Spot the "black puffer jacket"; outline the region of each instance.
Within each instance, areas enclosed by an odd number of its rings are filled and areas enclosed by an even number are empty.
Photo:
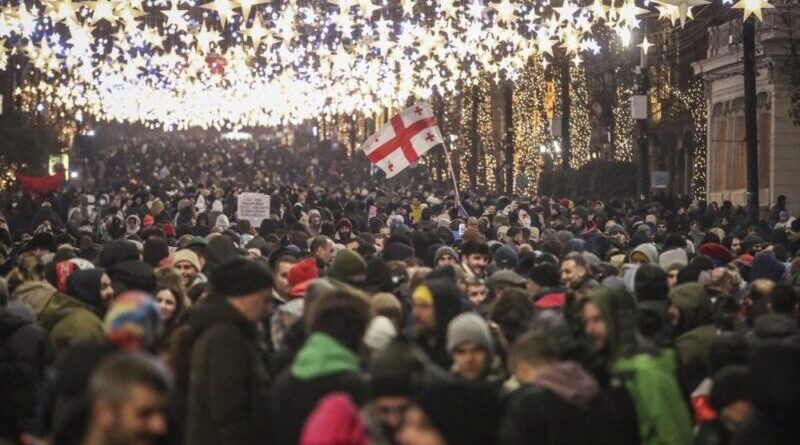
[[[47,333],[32,322],[0,309],[0,437],[16,442],[20,431],[29,431],[36,414],[37,398],[38,391],[43,378],[45,368],[50,364],[51,354]]]

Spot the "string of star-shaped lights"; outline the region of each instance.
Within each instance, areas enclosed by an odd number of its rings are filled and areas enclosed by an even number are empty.
[[[517,0],[331,0],[323,2],[308,0],[39,0],[32,2],[6,2],[0,8],[0,70],[13,52],[28,58],[44,76],[31,76],[32,87],[50,91],[48,100],[75,114],[92,115],[95,119],[145,123],[152,126],[175,129],[299,123],[315,117],[357,113],[370,115],[385,107],[403,105],[409,97],[425,100],[435,93],[453,95],[477,85],[483,74],[493,81],[520,79],[532,56],[545,67],[557,51],[565,54],[575,67],[586,57],[603,51],[592,34],[602,27],[611,30],[625,46],[630,44],[644,14],[656,7],[664,17],[683,24],[705,0],[653,0],[653,7],[640,0],[596,0],[588,4],[574,0],[525,1]],[[767,0],[741,0],[745,15],[761,16]]]
[[[743,10],[744,20],[747,20],[751,15],[755,15],[759,20],[763,20],[763,16],[762,9],[770,9],[775,8],[765,0],[740,0],[735,4],[734,3],[733,8]]]

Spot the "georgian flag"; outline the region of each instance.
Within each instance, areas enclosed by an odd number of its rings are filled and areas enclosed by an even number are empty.
[[[362,144],[362,149],[370,161],[386,173],[387,178],[391,178],[419,159],[425,153],[435,146],[444,142],[437,124],[437,121],[429,104],[422,102],[407,109],[394,117],[385,125]]]

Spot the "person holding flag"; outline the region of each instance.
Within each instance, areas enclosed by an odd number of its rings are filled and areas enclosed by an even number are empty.
[[[450,157],[433,111],[429,103],[425,102],[420,102],[394,116],[381,128],[362,144],[362,149],[371,163],[386,173],[387,179],[392,178],[414,163],[427,152],[438,145],[442,145],[448,162],[448,166],[453,180],[457,205],[459,212],[464,218],[469,217],[462,205]]]

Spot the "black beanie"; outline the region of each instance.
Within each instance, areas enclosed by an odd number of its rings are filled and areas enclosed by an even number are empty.
[[[240,297],[271,288],[273,284],[272,276],[269,271],[264,265],[249,259],[242,257],[234,257],[226,260],[214,268],[209,279],[212,290],[217,296],[224,297]]]
[[[387,262],[392,261],[404,261],[414,257],[415,253],[414,248],[406,244],[398,242],[393,242],[386,245],[382,252],[382,259]]]
[[[737,365],[732,365],[726,367],[714,375],[712,379],[713,383],[709,398],[709,402],[714,409],[719,411],[728,405],[739,400],[744,400],[748,401],[752,398],[750,388],[751,386],[749,372],[747,366]]]
[[[554,287],[560,285],[560,275],[559,270],[555,265],[548,263],[542,263],[532,268],[529,273],[528,276],[532,281],[542,287]]]
[[[137,260],[127,260],[115,264],[106,271],[112,281],[112,285],[116,296],[128,290],[140,290],[152,294],[158,285],[153,267],[143,261]]]
[[[45,232],[41,232],[34,235],[32,239],[27,243],[25,250],[30,251],[36,249],[36,248],[49,251],[50,252],[55,253],[57,249],[57,246],[55,238],[52,234]]]
[[[165,240],[160,237],[151,237],[144,243],[143,252],[143,259],[146,263],[155,268],[159,267],[162,260],[169,256],[169,248]]]
[[[494,443],[494,435],[498,425],[500,407],[497,396],[491,389],[465,382],[435,384],[425,391],[418,397],[418,403],[432,424],[448,444],[467,445],[484,445]]]

